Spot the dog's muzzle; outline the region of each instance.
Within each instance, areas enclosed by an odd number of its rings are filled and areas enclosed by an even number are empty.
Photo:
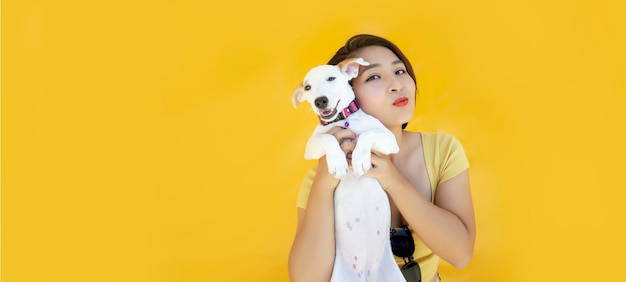
[[[315,99],[314,102],[315,106],[319,109],[319,115],[323,120],[327,120],[328,121],[333,120],[337,113],[337,107],[340,101],[340,100],[336,103],[335,107],[331,109],[329,109],[328,104],[329,102],[327,97],[326,96],[322,96]]]

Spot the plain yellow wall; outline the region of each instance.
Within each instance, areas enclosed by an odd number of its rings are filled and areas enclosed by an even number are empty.
[[[303,160],[304,143],[316,124],[316,118],[306,107],[292,108],[291,91],[311,67],[321,64],[353,33],[375,33],[396,42],[413,61],[421,94],[411,130],[451,132],[463,142],[469,158],[478,232],[474,261],[461,272],[442,262],[441,269],[445,281],[617,281],[623,276],[625,179],[626,159],[626,45],[623,1],[305,1],[99,1],[68,1],[2,0],[2,281],[288,281],[286,261],[296,224],[295,202],[300,179],[313,162]]]

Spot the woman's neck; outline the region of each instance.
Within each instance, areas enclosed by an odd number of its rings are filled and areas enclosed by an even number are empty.
[[[401,150],[397,153],[400,154],[401,154],[403,146],[403,140],[405,132],[404,131],[401,126],[399,126],[390,128],[389,129],[393,134],[400,149]]]

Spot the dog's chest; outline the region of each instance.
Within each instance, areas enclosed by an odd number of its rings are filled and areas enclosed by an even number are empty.
[[[375,238],[388,233],[390,221],[390,209],[388,197],[376,179],[372,178],[364,177],[357,178],[350,175],[342,180],[335,191],[335,217],[338,236],[346,235],[353,239],[361,237],[373,237]]]

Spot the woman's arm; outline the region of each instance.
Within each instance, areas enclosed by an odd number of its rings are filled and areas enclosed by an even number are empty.
[[[438,185],[434,204],[426,199],[413,187],[407,181],[402,185],[389,191],[391,197],[405,219],[426,245],[436,254],[457,268],[465,268],[472,259],[475,240],[475,221],[469,186],[469,174],[466,170],[460,174],[445,182]]]
[[[292,245],[289,257],[289,274],[292,281],[329,281],[331,277],[334,263],[335,253],[334,208],[334,192],[340,181],[329,173],[326,158],[324,157],[319,160],[316,174],[308,198],[306,209],[298,208],[298,225],[294,241]],[[352,152],[355,146],[355,135],[352,131],[339,127],[334,127],[327,133],[333,135],[339,140],[347,140],[351,142],[340,142],[340,146],[345,153]]]
[[[338,181],[331,176],[327,171],[326,161],[323,157],[319,162],[318,169],[309,196],[306,209],[298,208],[298,225],[294,241],[292,245],[289,257],[289,274],[292,281],[329,281],[331,276],[334,262],[335,252],[334,217],[334,188],[338,185]]]
[[[370,170],[366,175],[376,177],[395,204],[404,218],[425,244],[436,254],[457,268],[465,268],[472,259],[475,240],[475,224],[474,213],[470,190],[468,169],[458,175],[438,185],[436,192],[434,204],[424,197],[412,186],[408,180],[401,175],[387,156],[378,156],[373,154],[371,159],[376,168]]]

